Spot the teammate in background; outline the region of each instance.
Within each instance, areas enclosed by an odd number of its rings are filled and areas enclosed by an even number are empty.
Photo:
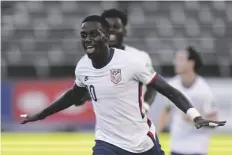
[[[75,71],[76,79],[73,87],[69,89],[66,93],[52,104],[37,114],[31,115],[26,114],[22,115],[23,119],[22,124],[44,119],[49,116],[69,107],[81,99],[88,89],[91,96],[98,127],[95,134],[96,140],[93,150],[93,155],[152,155],[159,155],[163,154],[159,145],[158,138],[154,132],[154,126],[142,111],[141,84],[149,85],[168,98],[178,107],[191,118],[197,128],[208,126],[223,126],[227,122],[210,121],[203,119],[196,109],[195,109],[184,95],[164,81],[143,58],[142,60],[139,53],[126,52],[119,49],[109,48],[108,44],[109,34],[108,36],[109,26],[105,19],[96,15],[85,17],[81,25],[81,34],[82,44],[87,54],[78,62]]]
[[[128,45],[124,44],[124,37],[125,37],[127,32],[126,28],[128,20],[127,15],[123,12],[119,10],[115,9],[108,9],[110,10],[105,10],[101,15],[109,24],[110,28],[109,35],[109,46],[112,47],[124,50],[128,52],[140,52],[144,60],[145,59],[152,67],[152,61],[148,53],[137,49]],[[155,94],[156,91],[152,88],[148,86],[143,86],[143,92],[144,92],[143,96],[144,101],[144,105],[143,105],[146,111],[146,113],[149,109],[151,104],[154,102]]]
[[[170,84],[188,97],[193,105],[205,118],[212,120],[217,120],[217,115],[216,110],[213,106],[213,96],[210,88],[207,83],[202,77],[197,74],[198,70],[202,67],[202,62],[200,56],[193,47],[189,46],[184,50],[176,53],[175,63],[175,68],[176,76],[170,80]],[[160,120],[157,127],[157,131],[161,132],[167,123],[172,114],[171,128],[170,126],[171,142],[171,155],[206,155],[208,151],[208,147],[211,133],[210,129],[196,130],[191,120],[188,116],[183,114],[180,110],[170,104],[168,104],[161,113]],[[155,100],[155,104],[162,104],[161,100],[165,101],[164,97],[160,100]],[[161,96],[157,95],[157,99]]]

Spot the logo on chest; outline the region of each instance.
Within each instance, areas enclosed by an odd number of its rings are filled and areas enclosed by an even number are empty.
[[[110,77],[112,82],[116,84],[118,84],[121,80],[121,69],[111,69],[110,72]]]
[[[86,81],[90,78],[87,76],[86,76],[84,77],[84,81]]]

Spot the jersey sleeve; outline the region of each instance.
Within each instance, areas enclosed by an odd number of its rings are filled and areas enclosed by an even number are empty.
[[[150,82],[154,80],[157,75],[157,74],[154,70],[152,64],[151,64],[146,60],[148,59],[143,59],[141,60],[136,62],[133,67],[134,67],[135,71],[134,72],[134,76],[133,74],[134,79],[140,82],[141,82],[146,85],[150,83]]]
[[[151,58],[149,54],[145,52],[145,56],[146,60],[148,63],[148,64],[153,65]]]
[[[75,84],[80,87],[85,87],[85,84],[81,82],[83,81],[80,80],[80,76],[79,73],[78,75],[79,71],[78,63],[75,70]]]

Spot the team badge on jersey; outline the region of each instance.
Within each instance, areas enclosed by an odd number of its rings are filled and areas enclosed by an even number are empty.
[[[111,69],[110,72],[111,81],[116,84],[118,84],[121,80],[121,69]]]

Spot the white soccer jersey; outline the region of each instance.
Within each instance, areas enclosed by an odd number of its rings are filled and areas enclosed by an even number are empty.
[[[212,130],[204,128],[198,129],[195,128],[193,123],[188,122],[182,118],[184,118],[185,114],[181,111],[172,103],[171,104],[171,118],[172,120],[170,125],[171,141],[171,150],[178,153],[189,154],[205,154],[208,152],[208,148],[210,137]],[[195,82],[190,88],[186,88],[182,85],[181,80],[179,76],[176,76],[168,83],[183,93],[190,100],[193,105],[200,113],[203,117],[211,115],[216,113],[216,109],[213,106],[213,97],[212,92],[210,88],[206,82],[202,77],[198,76]],[[167,102],[170,104],[170,101]]]
[[[142,97],[142,84],[147,84],[155,78],[156,73],[153,69],[145,60],[141,59],[141,54],[139,53],[126,52],[115,48],[114,54],[112,60],[104,67],[100,69],[95,69],[87,55],[82,58],[77,65],[75,72],[76,78],[76,85],[83,87],[87,87],[91,96],[96,119],[97,126],[95,136],[97,140],[101,140],[109,143],[131,152],[138,153],[146,151],[152,148],[154,144],[149,136],[155,135],[155,126],[149,121],[147,117],[142,111],[143,98]]]
[[[125,51],[136,53],[137,52],[141,53],[142,57],[141,55],[141,59],[145,59],[143,60],[145,61],[152,66],[153,66],[153,64],[151,58],[147,52],[139,50],[135,48],[128,45],[125,45]],[[147,86],[145,85],[142,86],[142,87],[144,94],[145,96],[145,94],[147,90]],[[144,96],[142,97],[144,98]]]

